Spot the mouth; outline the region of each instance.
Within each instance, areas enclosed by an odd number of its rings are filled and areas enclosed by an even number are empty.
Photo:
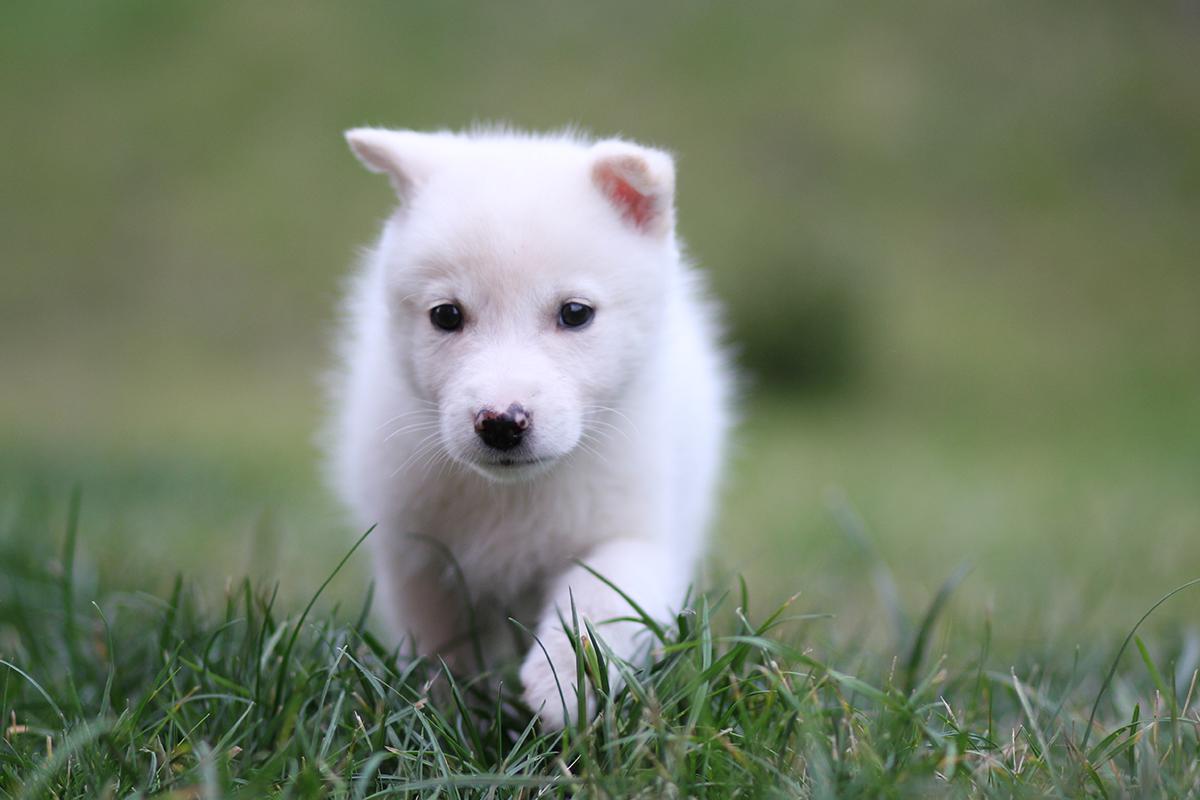
[[[476,471],[490,479],[505,482],[517,482],[527,480],[543,473],[556,459],[549,457],[532,457],[510,456],[476,459],[468,462]]]
[[[494,461],[488,462],[490,466],[498,466],[504,468],[517,468],[531,466],[544,463],[547,459],[539,458],[501,458]]]

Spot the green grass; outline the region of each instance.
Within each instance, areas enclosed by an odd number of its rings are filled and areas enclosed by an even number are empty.
[[[165,595],[102,586],[75,557],[87,535],[72,504],[64,533],[32,537],[24,526],[0,531],[0,714],[0,792],[11,797],[528,797],[1129,796],[1188,797],[1200,790],[1200,698],[1196,697],[1197,652],[1174,631],[1151,640],[1106,637],[1014,665],[997,659],[990,642],[1003,617],[948,626],[943,617],[961,573],[946,581],[929,606],[909,624],[899,605],[879,609],[897,620],[893,646],[831,644],[827,628],[842,625],[808,598],[770,611],[753,609],[746,585],[701,596],[668,628],[645,621],[655,637],[653,664],[618,664],[624,688],[609,686],[602,629],[581,631],[578,668],[598,689],[601,710],[595,720],[552,735],[541,732],[521,705],[511,667],[486,675],[452,674],[441,664],[399,656],[371,634],[366,590],[352,609],[285,604],[274,589],[233,582],[216,598],[179,578]],[[1124,608],[1119,625],[1134,626],[1143,609]],[[876,563],[876,580],[889,581],[886,564]],[[1184,595],[1167,602],[1195,604]]]

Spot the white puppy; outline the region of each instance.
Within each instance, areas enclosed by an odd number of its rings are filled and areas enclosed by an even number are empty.
[[[372,539],[383,608],[397,633],[410,635],[417,649],[469,665],[474,643],[483,642],[489,658],[517,633],[507,616],[525,621],[541,641],[525,655],[521,675],[526,700],[548,727],[561,726],[577,709],[575,654],[562,625],[576,614],[592,623],[615,654],[632,659],[643,645],[637,623],[604,621],[632,615],[628,602],[580,564],[605,576],[655,618],[666,618],[687,593],[711,514],[729,417],[727,368],[716,345],[712,318],[695,274],[682,258],[675,233],[673,161],[666,153],[617,139],[589,143],[571,134],[539,136],[488,130],[462,134],[359,129],[347,132],[350,148],[370,170],[387,175],[401,200],[351,286],[330,444],[333,480],[360,526],[379,525]]]

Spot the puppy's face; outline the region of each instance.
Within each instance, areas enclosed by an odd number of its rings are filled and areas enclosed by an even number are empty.
[[[350,133],[352,147],[368,165],[391,174],[403,200],[383,239],[393,359],[415,395],[437,414],[437,425],[420,445],[432,457],[440,452],[492,479],[511,482],[535,476],[578,448],[589,448],[612,432],[592,424],[636,377],[662,328],[676,258],[671,207],[673,176],[669,156],[621,142],[588,147],[560,140],[496,140],[376,131]]]

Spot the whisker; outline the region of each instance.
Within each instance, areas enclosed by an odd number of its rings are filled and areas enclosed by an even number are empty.
[[[635,433],[640,436],[640,432],[635,422],[626,414],[618,409],[609,406],[598,404],[594,404],[586,407],[590,411],[599,411],[613,414],[627,422],[633,429]]]
[[[418,460],[431,450],[439,446],[440,442],[440,431],[435,431],[421,440],[411,454],[392,472],[390,477],[394,477],[406,468],[412,463]]]
[[[385,443],[398,436],[407,433],[425,430],[430,430],[436,428],[440,428],[440,420],[431,420],[403,426],[389,433],[383,440]]]
[[[443,449],[437,454],[438,471],[435,479],[439,481],[452,469],[454,464],[454,460],[447,450]]]
[[[599,426],[606,430],[604,431],[610,435],[612,433],[618,433],[628,440],[632,441],[632,440],[627,431],[622,427],[600,420],[593,419],[589,421],[589,424],[593,426]]]
[[[588,435],[598,443],[607,443],[613,441],[615,437],[611,431],[601,430],[585,427],[581,433]],[[633,441],[626,437],[625,437],[627,441]]]
[[[610,462],[605,456],[589,443],[589,439],[585,431],[578,442],[577,446],[601,461],[604,465],[608,466]]]
[[[376,430],[380,430],[402,419],[418,414],[425,414],[434,413],[432,409],[424,408],[407,411],[392,417],[380,424]]]
[[[422,476],[428,475],[432,465],[437,459],[439,455],[439,451],[437,447],[432,447],[426,449],[421,458],[413,465],[412,470],[419,471]]]

